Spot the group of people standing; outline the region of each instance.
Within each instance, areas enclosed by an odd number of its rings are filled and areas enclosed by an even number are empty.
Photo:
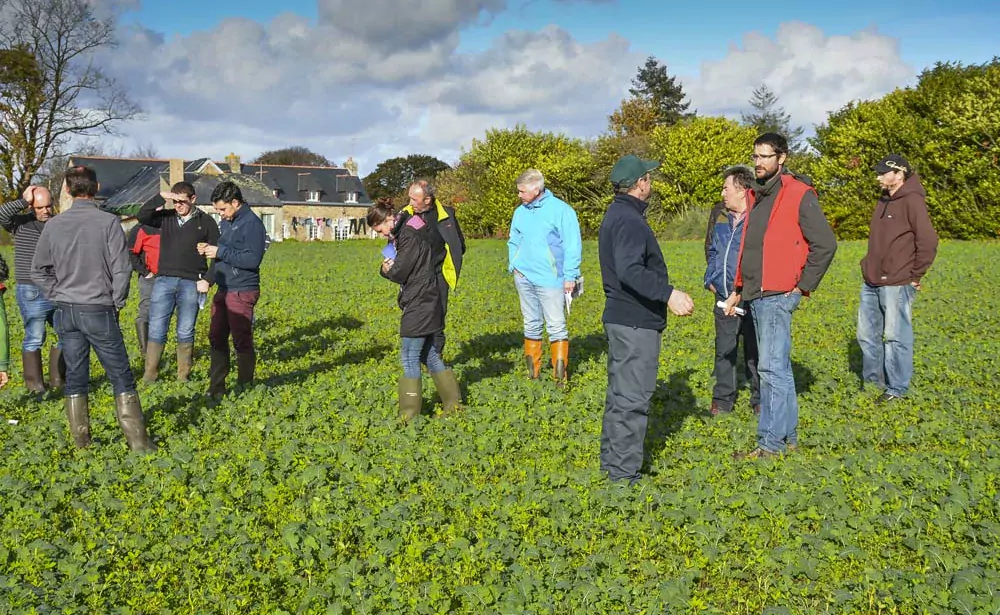
[[[715,415],[732,411],[737,395],[736,366],[739,342],[743,338],[746,375],[751,385],[750,404],[758,420],[756,447],[733,456],[746,461],[793,452],[798,446],[798,405],[791,360],[791,318],[801,301],[817,289],[836,253],[837,241],[808,179],[786,169],[789,147],[784,136],[769,132],[755,139],[751,167],[735,166],[723,172],[722,205],[711,213],[706,241],[705,288],[715,296],[715,384],[710,412]],[[640,479],[650,400],[656,385],[661,338],[667,309],[679,316],[691,315],[694,306],[688,295],[671,286],[662,253],[644,217],[652,173],[660,164],[626,155],[615,166],[610,177],[617,194],[599,228],[599,249],[606,301],[603,320],[609,344],[608,389],[601,441],[601,466],[611,480],[634,482]],[[912,167],[901,155],[889,154],[874,169],[883,192],[872,216],[867,254],[861,263],[862,278],[857,337],[863,353],[863,381],[880,391],[879,404],[893,404],[907,393],[913,369],[912,301],[935,256],[938,239],[929,219],[924,191]]]
[[[780,134],[766,133],[755,139],[750,166],[736,165],[722,173],[722,203],[711,212],[707,233],[704,287],[714,295],[715,357],[712,416],[733,411],[737,396],[737,358],[741,338],[753,412],[758,420],[756,447],[734,455],[738,459],[758,459],[794,451],[798,446],[798,405],[791,359],[793,315],[802,300],[818,288],[837,251],[837,242],[809,179],[787,169],[788,141]],[[612,480],[634,482],[640,478],[651,397],[656,387],[662,338],[668,310],[679,317],[693,314],[692,297],[672,285],[660,245],[645,217],[657,163],[628,154],[617,161],[609,175],[616,194],[605,214],[598,233],[598,247],[605,302],[602,320],[608,342],[608,381],[600,447],[601,468]],[[929,218],[920,181],[906,159],[892,153],[874,167],[883,192],[872,218],[868,252],[862,263],[863,278],[857,337],[864,356],[863,379],[880,390],[879,404],[893,403],[906,393],[912,373],[912,300],[936,254],[937,238]],[[429,187],[424,181],[410,188],[410,206],[397,214],[388,200],[371,207],[367,223],[391,243],[380,268],[383,276],[400,285],[403,376],[399,385],[400,418],[407,421],[420,414],[420,364],[426,365],[436,384],[445,414],[461,407],[456,378],[441,357],[447,290],[455,284],[443,282],[459,243],[442,238],[441,223],[457,225],[453,211],[435,201],[420,204]],[[554,381],[566,383],[570,341],[565,318],[581,281],[582,242],[576,212],[546,189],[542,173],[529,168],[515,181],[520,204],[513,213],[508,244],[508,267],[521,303],[527,376],[535,380],[540,376],[544,326],[548,333]]]
[[[0,206],[0,223],[14,235],[17,292],[25,327],[23,360],[26,387],[35,392],[45,392],[41,380],[40,349],[45,339],[45,322],[52,324],[59,338],[50,355],[50,386],[63,388],[65,410],[74,442],[79,448],[90,445],[89,396],[90,348],[94,349],[113,387],[118,421],[131,450],[146,451],[156,448],[150,439],[119,323],[119,315],[128,298],[133,264],[140,278],[140,316],[135,328],[144,360],[144,382],[155,382],[171,318],[176,313],[178,380],[187,381],[194,361],[193,343],[196,319],[212,284],[218,287],[212,302],[210,331],[211,359],[209,395],[223,396],[230,367],[229,337],[236,349],[239,383],[251,384],[254,372],[253,311],[260,294],[259,268],[265,250],[265,231],[259,218],[250,211],[237,184],[222,181],[214,190],[210,200],[222,221],[220,225],[196,207],[194,186],[182,181],[160,195],[163,203],[150,202],[138,212],[139,223],[126,239],[119,216],[102,210],[97,204],[98,180],[93,169],[79,165],[66,171],[64,188],[73,204],[57,216],[52,216],[52,195],[42,186],[26,188],[21,199]]]
[[[240,384],[253,382],[256,360],[253,340],[254,308],[260,296],[260,266],[267,243],[263,226],[233,182],[220,182],[209,198],[222,223],[198,209],[194,186],[182,181],[138,211],[138,223],[126,239],[119,218],[96,205],[97,176],[89,167],[69,168],[64,188],[73,201],[69,210],[53,216],[52,197],[44,187],[30,186],[19,200],[0,206],[0,224],[14,236],[17,300],[25,325],[22,361],[26,388],[35,393],[45,392],[41,356],[48,322],[59,335],[49,354],[49,387],[64,387],[65,409],[75,444],[89,446],[89,351],[93,347],[114,388],[117,419],[132,450],[152,449],[118,321],[128,296],[132,268],[139,275],[140,307],[135,326],[144,361],[143,381],[156,381],[172,315],[176,318],[177,380],[187,381],[193,367],[196,320],[212,285],[218,286],[211,305],[209,395],[224,395],[230,366],[229,337],[234,341]],[[791,321],[802,299],[817,289],[836,253],[837,242],[808,180],[787,170],[788,144],[783,136],[768,132],[755,140],[751,167],[734,166],[722,173],[722,204],[711,212],[706,240],[705,288],[715,296],[715,383],[710,413],[732,412],[737,398],[737,355],[742,337],[751,408],[758,418],[756,447],[735,457],[756,460],[797,449],[798,405],[791,363]],[[657,163],[628,154],[617,161],[609,177],[615,192],[598,232],[598,248],[605,303],[602,318],[608,343],[608,381],[600,445],[601,468],[613,480],[639,480],[651,398],[655,390],[667,310],[680,317],[694,313],[692,297],[672,285],[660,245],[645,217]],[[430,183],[420,180],[408,187],[408,205],[397,212],[389,200],[381,200],[368,210],[366,223],[387,240],[380,275],[399,285],[402,376],[398,384],[399,418],[408,422],[422,412],[421,364],[430,372],[446,415],[462,409],[461,391],[455,375],[442,358],[449,296],[458,283],[467,246],[453,208],[442,205]],[[883,405],[905,396],[913,371],[912,303],[938,248],[920,180],[904,157],[891,153],[874,167],[883,191],[872,217],[867,256],[861,262],[863,280],[856,335],[863,354],[863,380],[879,389]],[[553,380],[565,384],[570,360],[566,313],[581,284],[582,241],[576,212],[546,188],[542,173],[529,168],[515,182],[521,204],[514,210],[508,244],[508,265],[521,306],[527,376],[540,378],[544,329],[548,332]],[[8,344],[5,312],[0,308],[0,387],[7,383]],[[0,297],[8,271],[0,257]]]

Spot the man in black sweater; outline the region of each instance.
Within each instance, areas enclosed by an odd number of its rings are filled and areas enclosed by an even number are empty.
[[[601,440],[601,467],[613,481],[628,480],[631,484],[639,479],[643,458],[649,406],[656,385],[662,332],[666,325],[666,308],[679,316],[691,315],[694,304],[689,296],[670,284],[664,259],[656,238],[645,219],[651,188],[650,172],[659,166],[659,162],[642,160],[632,154],[617,160],[610,177],[617,194],[607,210],[599,230],[599,257],[606,302],[602,319],[609,345],[608,362],[608,385]]]
[[[196,197],[194,188],[189,182],[178,182],[166,193],[161,194],[165,201],[172,201],[175,208],[157,210],[159,203],[154,199],[142,207],[137,216],[139,223],[160,229],[160,255],[151,300],[148,338],[143,379],[147,384],[155,381],[158,375],[159,362],[165,346],[171,315],[176,307],[177,363],[177,377],[179,381],[187,381],[192,368],[195,325],[199,309],[199,294],[207,293],[214,273],[197,249],[199,243],[217,244],[220,236],[218,225],[212,217],[195,207]]]

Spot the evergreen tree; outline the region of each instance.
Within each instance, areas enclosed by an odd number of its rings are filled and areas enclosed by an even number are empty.
[[[644,100],[653,105],[657,113],[659,125],[673,125],[686,118],[693,117],[694,112],[687,112],[691,102],[686,102],[682,86],[675,77],[668,74],[666,66],[658,61],[654,56],[649,56],[644,66],[640,67],[636,77],[632,81],[632,86],[629,91],[633,97]]]
[[[790,115],[782,107],[778,106],[778,97],[764,84],[762,84],[753,91],[749,103],[753,110],[750,114],[742,114],[742,121],[744,125],[754,128],[758,135],[769,132],[774,132],[786,137],[793,152],[801,152],[804,148],[802,141],[803,128],[799,127],[792,128]]]

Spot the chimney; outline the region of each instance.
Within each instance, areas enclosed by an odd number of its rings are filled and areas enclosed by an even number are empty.
[[[240,174],[242,173],[240,157],[231,152],[226,158],[226,161],[230,169],[230,172],[234,174]]]
[[[169,184],[168,189],[179,182],[184,181],[184,163],[183,159],[169,159]]]

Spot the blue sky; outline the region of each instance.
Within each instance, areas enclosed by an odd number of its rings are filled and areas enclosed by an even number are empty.
[[[849,0],[822,3],[795,1],[754,10],[759,5],[729,0],[697,3],[660,0],[345,0],[93,0],[139,7],[122,15],[121,33],[122,48],[106,57],[107,68],[147,111],[145,118],[124,127],[123,148],[152,143],[162,155],[223,157],[232,150],[246,156],[294,142],[341,161],[351,154],[365,169],[388,157],[418,153],[432,154],[450,162],[488,129],[516,124],[586,138],[601,134],[645,56],[656,55],[680,79],[697,112],[739,118],[754,87],[765,82],[806,134],[849,101],[877,98],[897,87],[913,84],[918,72],[936,61],[987,62],[1000,50],[1000,17],[995,1],[977,0],[951,5],[935,0],[912,0],[896,3]]]

